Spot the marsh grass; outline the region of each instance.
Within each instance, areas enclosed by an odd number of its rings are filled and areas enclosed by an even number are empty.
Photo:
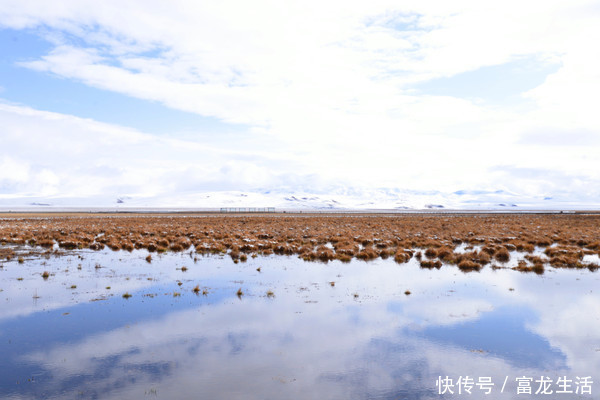
[[[508,250],[504,247],[502,247],[495,252],[494,257],[497,261],[502,262],[504,263],[509,261],[510,259],[510,254]]]
[[[453,249],[446,247],[442,247],[438,249],[437,250],[437,257],[441,260],[450,263],[454,261],[455,257],[454,252],[453,254]]]
[[[462,271],[468,272],[473,271],[478,271],[482,268],[481,264],[477,263],[473,261],[464,259],[464,260],[460,261],[457,266]]]
[[[437,257],[438,253],[437,249],[432,247],[430,247],[426,249],[425,254],[428,258],[433,258]]]
[[[588,269],[593,272],[598,270],[599,268],[600,270],[600,265],[599,265],[595,263],[591,263],[587,265],[587,267]]]
[[[368,260],[392,257],[399,263],[405,263],[415,256],[419,262],[425,257],[432,262],[436,259],[448,264],[458,264],[466,260],[485,266],[492,260],[505,263],[511,251],[520,251],[532,255],[537,247],[543,247],[548,258],[543,260],[542,265],[558,268],[595,268],[593,264],[582,260],[584,254],[600,254],[600,215],[483,215],[446,216],[410,215],[365,216],[361,215],[329,215],[325,224],[321,216],[303,216],[285,215],[237,218],[221,215],[205,216],[200,220],[183,216],[130,216],[126,218],[98,216],[29,219],[26,224],[19,218],[7,217],[0,228],[0,259],[12,260],[18,256],[7,244],[40,246],[49,249],[48,257],[55,254],[51,247],[70,249],[88,248],[101,251],[105,246],[114,250],[146,249],[150,252],[185,251],[193,245],[195,254],[229,254],[235,262],[243,261],[243,256],[267,256],[271,254],[295,255],[307,261],[324,261],[338,260],[345,262],[355,259]],[[465,256],[454,252],[455,246],[462,243],[468,244]],[[405,249],[421,249],[416,254]]]
[[[54,246],[54,240],[50,239],[41,239],[36,242],[37,244],[38,245],[44,248],[50,248]]]
[[[515,270],[522,272],[533,272],[539,275],[540,275],[544,274],[545,270],[544,265],[542,264],[534,264],[531,266],[527,265],[527,264],[524,260],[520,260],[517,266],[512,268]]]
[[[348,263],[351,262],[352,258],[352,256],[348,254],[336,254],[336,259],[344,263]]]
[[[409,261],[412,257],[412,254],[409,252],[402,250],[400,251],[399,251],[395,254],[394,259],[396,263],[405,263]]]
[[[435,268],[436,269],[440,269],[442,266],[442,262],[438,260],[421,260],[420,263],[420,267],[422,268],[431,269]]]

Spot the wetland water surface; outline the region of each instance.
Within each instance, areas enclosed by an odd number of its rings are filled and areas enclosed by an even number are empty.
[[[151,263],[146,262],[147,251],[118,252],[106,251],[80,251],[57,257],[5,261],[0,271],[0,399],[146,399],[407,399],[472,398],[513,398],[596,398],[600,392],[600,297],[597,291],[600,272],[546,269],[545,275],[487,268],[467,274],[450,265],[437,270],[420,269],[416,260],[400,265],[391,260],[313,263],[285,256],[260,257],[236,264],[228,257],[203,257],[188,253],[153,254]]]

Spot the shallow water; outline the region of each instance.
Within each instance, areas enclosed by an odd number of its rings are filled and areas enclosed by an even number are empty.
[[[0,272],[0,399],[121,399],[125,398],[194,399],[393,399],[486,398],[483,382],[487,377],[493,384],[489,398],[596,398],[600,390],[600,297],[597,291],[600,272],[546,269],[544,276],[488,268],[466,274],[451,265],[435,270],[420,269],[415,260],[401,266],[390,260],[317,263],[304,262],[295,257],[261,257],[234,265],[230,258],[204,257],[188,253],[153,255],[152,263],[145,262],[146,252],[83,251],[59,257],[32,257],[22,262],[4,262]],[[532,395],[518,394],[517,378],[531,378]],[[457,385],[468,377],[474,380],[470,395]],[[548,379],[547,388],[553,395],[539,393],[541,376]],[[41,276],[45,270],[51,274],[45,281]],[[199,295],[191,291],[198,284]],[[435,382],[447,378],[440,387]]]

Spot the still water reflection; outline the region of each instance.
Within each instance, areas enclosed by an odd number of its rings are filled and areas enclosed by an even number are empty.
[[[0,271],[0,399],[109,399],[140,398],[175,399],[425,399],[486,397],[476,384],[470,394],[458,393],[457,378],[490,378],[492,398],[596,398],[600,390],[600,297],[597,292],[600,273],[548,269],[544,276],[488,268],[467,275],[448,265],[439,270],[423,270],[415,263],[399,265],[392,261],[307,263],[293,257],[256,258],[236,265],[228,258],[210,257],[194,259],[194,254],[166,254],[146,263],[144,252],[106,252],[81,252],[57,258],[5,263]],[[572,393],[535,394],[541,376],[552,381],[547,390],[561,390],[556,383],[561,378],[571,379]],[[531,377],[532,395],[518,394],[516,378]],[[439,377],[452,379],[453,386],[435,386]],[[584,386],[576,377],[589,377],[593,383]],[[51,273],[47,281],[42,278],[43,270]]]

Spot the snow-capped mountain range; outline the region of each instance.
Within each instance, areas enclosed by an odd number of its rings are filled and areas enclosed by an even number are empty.
[[[86,198],[58,197],[22,197],[0,198],[0,210],[27,209],[39,210],[44,209],[75,208],[141,209],[148,208],[181,209],[258,208],[273,207],[277,210],[301,211],[320,210],[421,210],[425,209],[502,210],[534,210],[538,209],[557,210],[600,209],[599,205],[593,201],[573,202],[568,199],[555,197],[529,197],[501,190],[493,191],[473,191],[463,190],[447,193],[436,191],[420,191],[382,188],[368,189],[346,188],[336,188],[326,191],[294,191],[282,188],[274,190],[259,189],[251,191],[220,191],[151,196],[120,194]]]

